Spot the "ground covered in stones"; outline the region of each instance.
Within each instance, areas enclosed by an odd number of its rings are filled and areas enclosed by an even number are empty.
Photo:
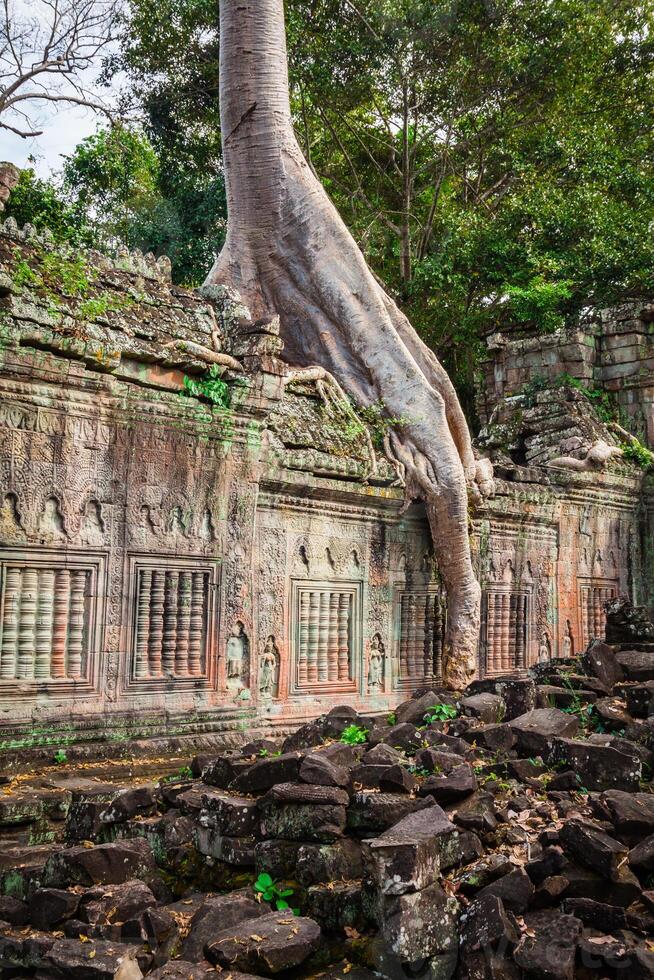
[[[654,756],[654,650],[648,643],[633,651],[596,643],[579,659],[540,664],[529,677],[504,677],[475,682],[459,696],[437,689],[417,691],[389,717],[363,716],[344,705],[282,740],[257,739],[237,750],[194,758],[166,778],[108,781],[84,775],[26,790],[19,780],[0,799],[0,976],[87,980],[202,977],[220,972],[233,980],[249,977],[402,978],[489,978],[654,977],[654,798],[651,781]]]

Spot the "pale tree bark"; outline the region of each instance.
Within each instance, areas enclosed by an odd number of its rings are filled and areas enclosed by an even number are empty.
[[[235,286],[256,317],[278,313],[287,356],[296,366],[320,365],[332,374],[359,404],[383,403],[391,416],[411,420],[391,431],[390,442],[395,455],[405,468],[408,494],[423,499],[429,518],[435,553],[448,595],[448,626],[444,656],[444,683],[453,688],[463,687],[474,673],[478,641],[480,589],[472,567],[468,533],[468,484],[474,484],[475,464],[468,428],[453,387],[443,368],[372,274],[360,250],[304,158],[294,134],[289,103],[283,0],[220,0],[220,107],[228,207],[228,231],[225,245],[207,281]]]

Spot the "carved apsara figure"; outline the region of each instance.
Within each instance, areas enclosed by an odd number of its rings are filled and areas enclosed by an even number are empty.
[[[279,652],[276,645],[274,636],[270,635],[267,639],[259,663],[259,692],[262,698],[273,698],[276,688],[277,668],[279,660]]]
[[[566,620],[566,627],[563,638],[562,649],[562,654],[563,658],[568,658],[573,656],[574,652],[574,640],[570,620]]]
[[[551,646],[548,634],[543,631],[540,642],[538,653],[538,661],[542,663],[551,660]]]
[[[228,681],[233,682],[241,679],[246,658],[247,648],[247,639],[245,635],[244,625],[241,621],[237,621],[227,643],[226,655],[227,665],[227,675]]]
[[[370,651],[368,675],[368,685],[370,690],[375,690],[380,689],[383,685],[383,675],[385,650],[380,636],[377,632],[371,640]]]

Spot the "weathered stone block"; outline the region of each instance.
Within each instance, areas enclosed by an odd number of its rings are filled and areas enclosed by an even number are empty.
[[[366,878],[382,895],[398,895],[418,891],[432,883],[439,875],[441,855],[451,849],[451,838],[457,839],[458,834],[456,828],[438,805],[434,805],[422,811],[408,815],[375,839],[363,842],[363,859]]]
[[[260,832],[263,838],[280,838],[288,840],[328,842],[336,840],[342,836],[346,826],[346,808],[341,805],[283,804],[271,802],[261,808]]]

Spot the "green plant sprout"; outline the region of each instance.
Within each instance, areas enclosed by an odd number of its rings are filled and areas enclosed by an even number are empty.
[[[67,760],[67,754],[63,749],[59,749],[54,752],[53,759],[56,764],[64,764]]]
[[[369,732],[366,728],[354,724],[346,727],[341,735],[340,740],[343,743],[352,745],[365,743],[367,740]]]
[[[285,888],[278,883],[274,881],[270,875],[266,873],[260,873],[253,885],[254,891],[262,897],[266,901],[273,902],[277,911],[291,910],[294,915],[300,915],[299,908],[291,908],[286,899],[295,893],[293,888]]]
[[[204,376],[198,379],[191,378],[184,376],[183,382],[184,388],[182,394],[204,398],[220,408],[226,409],[230,408],[230,390],[228,384],[221,379],[219,365],[212,364]]]
[[[424,720],[429,724],[438,721],[444,721],[451,720],[457,717],[458,711],[455,706],[441,703],[430,707],[424,716]]]

